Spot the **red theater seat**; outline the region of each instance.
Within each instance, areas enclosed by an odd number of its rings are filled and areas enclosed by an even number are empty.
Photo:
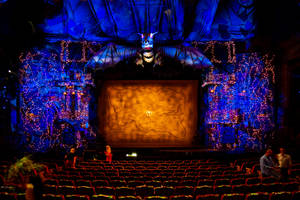
[[[257,193],[253,193],[247,194],[245,200],[269,200],[269,194],[264,192],[259,192]]]
[[[232,178],[230,184],[233,185],[240,185],[245,183],[245,179],[243,178],[234,178],[233,180]]]
[[[241,184],[243,185],[234,185],[232,188],[232,192],[235,193],[249,193],[250,192],[249,189],[249,185]]]
[[[104,186],[100,186],[102,187],[95,187],[95,192],[96,194],[111,195],[115,195],[115,189],[112,187]]]
[[[63,200],[63,197],[61,195],[51,194],[43,194],[43,200]]]
[[[44,185],[44,189],[43,187],[44,193],[51,194],[56,194],[57,190],[57,186],[55,185]]]
[[[254,178],[247,178],[246,180],[246,184],[256,184],[261,183],[261,179],[257,177],[252,177]]]
[[[231,186],[229,185],[222,185],[218,186],[215,186],[215,193],[221,194],[230,193],[231,193]]]
[[[85,186],[78,186],[76,189],[76,193],[82,195],[87,195],[91,196],[95,194],[95,191],[93,187]]]
[[[299,200],[300,198],[300,190],[293,192],[292,196],[292,200]]]
[[[163,185],[166,186],[178,186],[179,185],[179,181],[173,180],[167,180],[169,181],[164,181]]]
[[[286,182],[288,183],[283,183],[282,186],[284,191],[292,191],[290,192],[294,191],[297,191],[299,187],[299,183],[297,182]]]
[[[151,180],[153,181],[145,181],[145,185],[150,186],[156,187],[160,187],[162,185],[161,181],[157,181]]]
[[[193,200],[193,196],[191,195],[173,195],[175,196],[171,196],[170,199],[171,200]]]
[[[234,193],[230,194],[224,194],[221,196],[221,200],[244,200],[244,194]]]
[[[58,181],[55,179],[49,179],[45,181],[44,184],[51,185],[58,185]]]
[[[192,195],[193,197],[194,193],[194,187],[190,186],[179,186],[175,187],[175,195]]]
[[[165,200],[170,198],[166,196],[149,196],[144,198],[146,200]]]
[[[156,187],[155,190],[155,195],[162,196],[169,196],[173,195],[175,190],[174,187],[169,187],[163,186],[165,187]]]
[[[16,200],[16,194],[14,193],[1,192],[0,195],[0,199],[3,200],[1,199],[6,200]]]
[[[129,187],[134,187],[144,185],[144,181],[133,180],[131,181],[127,181]]]
[[[198,195],[196,196],[196,200],[220,200],[220,196],[217,194],[207,194],[205,195]]]
[[[68,195],[69,194],[75,194],[76,192],[75,187],[73,186],[58,186],[57,189],[57,193],[60,194]]]
[[[230,185],[230,179],[216,179],[215,182],[215,186],[220,185]]]
[[[94,187],[104,186],[108,186],[109,184],[107,180],[94,180],[93,179],[92,184]]]
[[[111,180],[109,184],[111,185],[109,186],[118,187],[126,187],[127,186],[127,182],[124,180]]]
[[[206,185],[213,186],[214,184],[214,180],[208,179],[200,179],[199,181],[198,179],[197,185],[200,186]]]
[[[136,189],[136,195],[139,196],[144,197],[149,196],[153,196],[154,194],[154,187],[152,186],[137,186]]]
[[[80,179],[75,181],[76,186],[91,186],[91,182],[88,180],[84,180]]]
[[[290,200],[292,197],[292,193],[290,192],[273,192],[271,195],[271,196],[270,200]]]
[[[89,197],[84,195],[65,195],[65,200],[89,200]]]
[[[138,196],[119,196],[118,199],[121,200],[142,200],[142,198]]]
[[[58,184],[61,186],[74,186],[74,181],[72,180],[60,179],[59,181],[58,179]]]
[[[115,196],[111,195],[104,195],[100,194],[98,195],[93,195],[91,198],[91,200],[114,200],[115,198]]]
[[[193,180],[182,180],[180,184],[180,185],[185,186],[193,186],[193,187],[197,186],[197,181]]]
[[[203,186],[199,186],[195,187],[195,195],[201,195],[210,194],[214,193],[214,187],[212,186],[205,185]]]
[[[135,194],[135,189],[131,187],[116,187],[115,190],[116,196],[134,196]]]

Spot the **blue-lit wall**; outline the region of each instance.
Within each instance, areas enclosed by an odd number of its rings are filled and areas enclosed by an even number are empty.
[[[244,54],[236,55],[235,62],[231,64],[223,64],[221,68],[211,68],[206,75],[206,79],[204,83],[207,83],[207,92],[205,95],[207,110],[205,114],[205,126],[207,133],[207,144],[213,148],[220,150],[241,152],[248,151],[260,151],[266,148],[271,143],[274,138],[275,131],[274,106],[274,96],[275,76],[274,67],[272,63],[273,58],[267,55],[260,55],[254,53],[250,54]]]
[[[21,121],[20,128],[26,148],[30,151],[44,151],[52,149],[62,149],[74,146],[78,148],[84,148],[87,142],[95,139],[94,131],[89,123],[89,111],[90,101],[92,97],[90,93],[90,89],[93,85],[91,74],[85,71],[82,63],[75,63],[61,62],[60,51],[60,44],[49,44],[40,49],[36,48],[20,56],[21,67],[20,72],[20,113]]]

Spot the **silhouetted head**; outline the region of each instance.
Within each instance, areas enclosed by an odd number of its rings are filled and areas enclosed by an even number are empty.
[[[280,153],[283,154],[285,153],[285,150],[282,146],[280,149]]]
[[[273,153],[271,149],[267,149],[266,153],[264,154],[267,156],[271,156],[272,154]]]

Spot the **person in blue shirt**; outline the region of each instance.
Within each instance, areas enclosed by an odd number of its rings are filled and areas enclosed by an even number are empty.
[[[272,158],[272,155],[273,153],[271,149],[267,149],[266,153],[260,158],[260,165],[261,173],[262,177],[273,177],[278,178],[277,168],[278,170],[278,168],[274,162]]]

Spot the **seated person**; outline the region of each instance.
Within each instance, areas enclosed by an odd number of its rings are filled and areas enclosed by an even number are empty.
[[[75,151],[75,148],[71,148],[69,153],[66,155],[65,156],[65,168],[75,168],[77,159],[77,155]]]
[[[112,158],[111,147],[108,145],[106,145],[106,151],[105,149],[104,153],[106,157],[106,162],[107,160],[110,164],[112,162]]]
[[[276,168],[274,161],[273,163],[272,155],[273,153],[271,149],[267,149],[266,153],[260,158],[260,165],[261,173],[262,177],[273,177],[278,178],[278,173],[276,172],[277,166]]]

